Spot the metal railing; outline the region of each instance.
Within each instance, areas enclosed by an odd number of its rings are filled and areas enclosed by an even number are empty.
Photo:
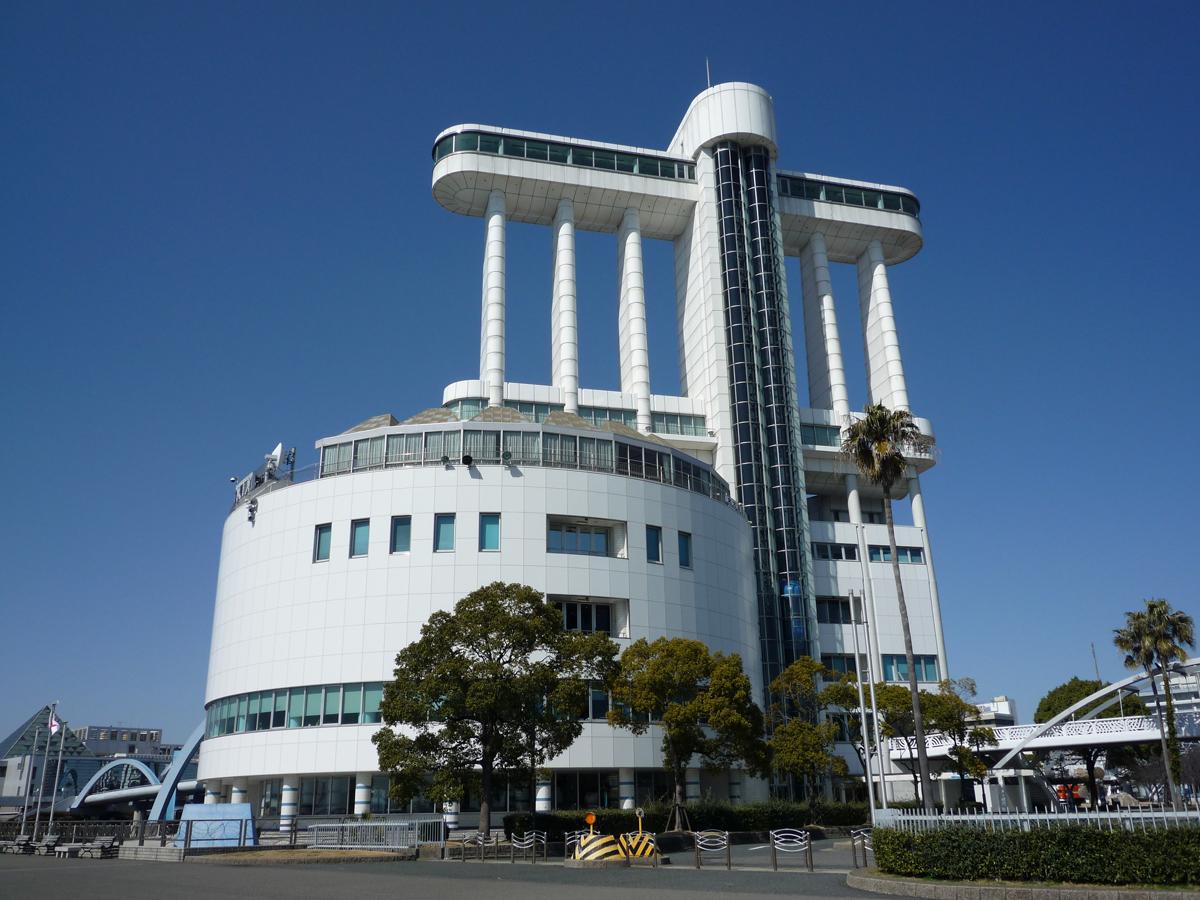
[[[1147,832],[1178,828],[1200,828],[1200,808],[1178,812],[1164,806],[1100,810],[1063,811],[1049,807],[1031,812],[984,812],[951,810],[941,814],[915,813],[881,810],[877,825],[913,833],[937,830],[959,826],[971,827],[992,831],[1020,830],[1027,831],[1073,826],[1091,827],[1111,831],[1123,830]]]
[[[308,829],[310,836],[309,847],[316,849],[360,849],[383,850],[412,849],[419,845],[417,822],[405,821],[361,821],[341,824],[315,825]]]

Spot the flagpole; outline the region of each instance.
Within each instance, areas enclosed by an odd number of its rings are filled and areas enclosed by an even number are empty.
[[[48,758],[53,735],[52,731],[48,736],[40,777],[37,805],[35,816],[35,823],[32,840],[36,842],[38,835],[43,794],[45,771],[48,765]],[[50,732],[56,719],[55,713],[57,706],[57,700],[52,705],[47,730]]]
[[[51,835],[57,797],[57,789],[61,772],[61,766],[67,728],[65,722],[60,722],[60,728],[61,732],[60,739],[60,747],[58,753],[54,780],[52,788],[52,796],[49,819],[46,833]]]
[[[40,738],[41,725],[35,729],[35,737],[27,758],[25,765],[25,778],[26,782],[25,799],[22,810],[21,825],[22,833],[24,830],[32,783],[32,772],[38,742]]]

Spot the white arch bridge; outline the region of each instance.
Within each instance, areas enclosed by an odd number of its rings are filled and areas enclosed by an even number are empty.
[[[1047,749],[1065,749],[1137,743],[1158,743],[1161,733],[1157,714],[1107,718],[1095,718],[1129,694],[1137,694],[1142,682],[1161,677],[1163,671],[1157,667],[1152,673],[1142,672],[1107,686],[1072,705],[1045,723],[995,727],[996,742],[976,750],[979,755],[994,761],[990,766],[993,772],[1004,769],[1024,751]],[[1200,740],[1200,712],[1176,712],[1176,728],[1180,740]],[[930,758],[946,757],[954,744],[945,734],[926,734],[926,751]],[[915,756],[915,741],[904,738],[891,738],[888,743],[889,754],[893,760],[909,760]],[[1184,676],[1200,672],[1200,657],[1194,657],[1170,667],[1171,675]],[[1072,717],[1093,704],[1098,704],[1078,718]]]

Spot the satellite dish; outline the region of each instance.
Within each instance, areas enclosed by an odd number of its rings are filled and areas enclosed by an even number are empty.
[[[464,454],[461,460],[463,465],[465,465],[469,467],[473,465],[474,461],[473,457],[468,454]]]

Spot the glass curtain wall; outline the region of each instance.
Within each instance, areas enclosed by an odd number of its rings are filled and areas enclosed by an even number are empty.
[[[777,234],[775,230],[769,153],[762,147],[743,148],[727,140],[713,146],[725,308],[725,322],[739,498],[752,525],[764,684],[764,688],[800,653],[808,653],[802,535],[797,487],[803,485],[793,438],[792,409],[796,406],[791,385]],[[792,608],[800,614],[793,621]]]

